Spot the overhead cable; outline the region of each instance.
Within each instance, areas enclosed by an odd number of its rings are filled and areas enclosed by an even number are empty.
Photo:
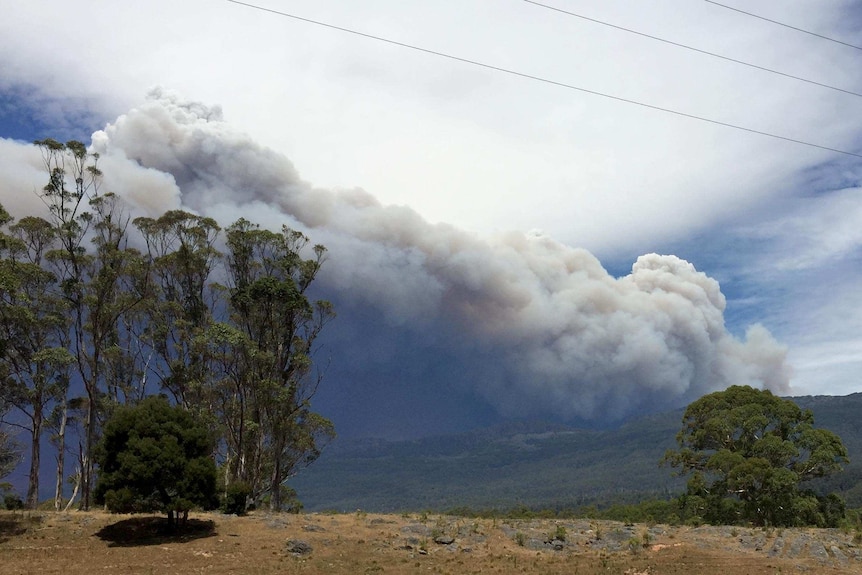
[[[859,97],[862,97],[862,93],[852,91],[801,77],[719,54],[684,44],[648,34],[576,13],[532,0],[522,0],[526,3],[577,18],[605,26],[667,44],[741,65],[799,81]]]
[[[852,152],[779,135],[700,116],[608,94],[562,82],[525,73],[409,44],[315,20],[237,0],[226,0],[227,2],[264,12],[296,20],[378,41],[424,53],[500,72],[519,77],[610,99],[662,112],[777,139],[841,154],[862,158],[862,154]]]
[[[862,46],[855,45],[824,35],[775,20],[756,14],[749,12],[711,0],[703,0],[711,4],[749,16],[800,32],[842,45],[862,51]]]

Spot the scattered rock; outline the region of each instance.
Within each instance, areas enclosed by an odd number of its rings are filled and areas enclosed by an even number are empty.
[[[401,527],[400,531],[405,534],[409,533],[424,536],[430,536],[430,528],[425,525],[417,523],[413,523]]]
[[[780,556],[782,553],[785,545],[785,541],[782,537],[778,537],[774,542],[773,546],[767,554],[772,557]]]
[[[291,554],[299,556],[304,555],[310,554],[312,550],[312,546],[308,542],[301,540],[288,540],[286,543],[285,552]]]
[[[447,545],[451,544],[455,541],[454,537],[446,535],[440,535],[434,538],[434,542],[441,545]]]
[[[839,547],[832,545],[829,550],[831,554],[839,563],[844,564],[847,562],[847,556],[841,551]]]
[[[828,552],[822,542],[814,540],[809,546],[809,552],[813,558],[819,559],[822,562],[826,562],[829,558]]]
[[[796,558],[805,550],[806,546],[811,540],[810,536],[804,535],[800,535],[793,540],[788,551],[787,555],[792,558]]]
[[[559,551],[564,549],[565,545],[565,541],[556,538],[547,542],[549,546],[550,546],[555,550]]]
[[[748,534],[744,534],[739,537],[739,542],[744,549],[759,551],[762,550],[765,543],[765,537],[761,534],[756,535]]]
[[[318,525],[311,524],[307,524],[302,526],[302,530],[308,532],[324,532],[327,530],[323,527]]]
[[[542,539],[532,538],[528,538],[524,544],[526,548],[537,551],[545,550],[548,548],[546,542]]]
[[[610,530],[605,536],[604,538],[610,541],[621,543],[629,541],[633,537],[635,536],[635,526],[623,526],[625,527]]]
[[[376,525],[390,524],[394,524],[397,523],[393,520],[390,520],[382,518],[372,518],[368,523],[373,526]]]

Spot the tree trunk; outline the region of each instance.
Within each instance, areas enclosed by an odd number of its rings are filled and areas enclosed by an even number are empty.
[[[36,509],[38,505],[39,489],[39,477],[40,457],[41,451],[40,446],[42,427],[42,415],[40,409],[34,409],[33,420],[33,425],[31,435],[31,464],[29,473],[28,490],[26,501],[26,507],[29,509]]]
[[[281,449],[275,450],[275,453],[270,484],[270,511],[277,512],[282,511],[281,492]]]
[[[65,476],[64,462],[65,450],[65,431],[67,420],[67,405],[64,398],[61,415],[59,429],[57,436],[57,447],[58,451],[57,458],[57,472],[54,502],[54,507],[56,511],[60,511],[62,504],[63,487]]]
[[[82,465],[79,465],[76,471],[74,488],[69,500],[63,510],[65,512],[69,510],[72,506],[79,492],[81,483],[81,478],[82,474],[81,471]],[[83,457],[81,456],[79,461],[83,461]]]
[[[90,511],[91,485],[93,472],[92,459],[93,446],[95,433],[96,413],[96,403],[92,387],[88,385],[88,400],[85,427],[85,443],[82,461],[81,480],[81,490],[82,496],[81,501],[80,510],[85,511]]]

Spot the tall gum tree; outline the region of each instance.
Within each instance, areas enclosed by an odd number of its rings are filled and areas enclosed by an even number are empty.
[[[321,373],[315,370],[312,358],[316,338],[334,314],[331,303],[321,300],[311,302],[305,294],[324,262],[326,249],[319,245],[312,246],[313,257],[305,259],[302,254],[310,241],[303,233],[284,227],[280,233],[261,229],[241,218],[227,229],[227,264],[229,285],[230,319],[234,327],[233,338],[240,363],[232,366],[236,376],[233,392],[225,401],[243,421],[231,426],[236,430],[228,463],[232,477],[249,484],[256,499],[268,492],[272,510],[282,509],[282,485],[291,474],[316,459],[322,447],[334,437],[334,429],[330,421],[312,412],[309,405],[320,384]]]
[[[200,411],[199,415],[211,414],[206,382],[208,377],[204,355],[196,341],[204,334],[213,320],[213,309],[216,305],[216,296],[210,288],[210,277],[221,256],[215,245],[221,231],[216,221],[179,210],[172,210],[157,218],[136,218],[133,223],[142,235],[146,243],[152,281],[152,295],[145,306],[147,327],[142,338],[152,355],[146,358],[147,370],[155,373],[163,389],[169,392],[175,401],[187,409]]]
[[[126,244],[129,219],[123,212],[120,200],[112,194],[102,194],[99,189],[101,178],[97,154],[89,154],[82,143],[73,140],[65,144],[49,139],[34,143],[40,148],[48,180],[40,195],[50,211],[50,220],[56,230],[59,246],[45,255],[58,279],[61,294],[69,308],[71,323],[68,333],[68,348],[74,359],[75,373],[83,384],[85,393],[84,437],[81,456],[81,509],[89,509],[93,476],[92,454],[100,420],[111,396],[125,395],[140,374],[131,369],[132,363],[128,359],[130,334],[122,319],[133,311],[145,297],[147,276],[142,258]]]
[[[157,218],[138,218],[133,222],[147,248],[143,254],[129,246],[130,220],[119,197],[101,191],[97,155],[89,155],[81,142],[60,143],[50,139],[34,143],[41,151],[48,182],[39,194],[50,214],[44,219],[26,216],[16,224],[0,209],[0,349],[3,390],[29,418],[31,437],[29,504],[36,505],[42,428],[47,428],[58,451],[55,507],[62,504],[67,429],[78,438],[78,468],[72,502],[80,490],[80,509],[89,509],[94,476],[93,451],[102,425],[118,405],[137,404],[152,392],[151,375],[174,402],[203,419],[218,438],[212,457],[222,468],[226,484],[247,482],[258,505],[268,495],[271,509],[284,509],[285,480],[318,457],[323,446],[335,436],[332,423],[310,409],[322,377],[315,340],[334,314],[330,302],[311,300],[307,294],[325,259],[326,250],[295,230],[267,231],[241,218],[223,233],[216,221],[181,211],[170,211]]]
[[[62,298],[57,297],[53,289],[56,279],[53,274],[41,267],[42,257],[53,246],[54,230],[50,223],[40,218],[28,217],[12,225],[12,217],[0,206],[0,229],[8,225],[7,232],[0,231],[0,338],[2,342],[0,356],[6,367],[7,376],[0,385],[3,395],[24,417],[29,434],[30,464],[25,505],[32,510],[38,506],[42,435],[51,404],[67,394],[69,379],[69,368],[74,359],[65,347],[60,344],[60,335],[67,327],[67,314]]]

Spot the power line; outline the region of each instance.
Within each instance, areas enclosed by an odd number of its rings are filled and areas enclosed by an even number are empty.
[[[798,144],[855,157],[862,158],[862,154],[847,151],[779,135],[679,111],[604,93],[545,78],[489,64],[393,40],[347,28],[236,0],[225,0],[234,4],[339,31],[444,58],[552,85],[598,96],[634,105],[683,117]]]
[[[784,27],[842,45],[862,51],[862,47],[852,44],[827,36],[807,30],[772,19],[723,4],[710,0],[703,0],[711,4],[749,16],[775,24]]]
[[[862,98],[862,93],[860,93],[826,84],[747,62],[712,52],[645,33],[579,14],[532,0],[522,0],[529,4],[598,24],[636,35],[684,49],[770,73],[814,85],[852,95]]]

